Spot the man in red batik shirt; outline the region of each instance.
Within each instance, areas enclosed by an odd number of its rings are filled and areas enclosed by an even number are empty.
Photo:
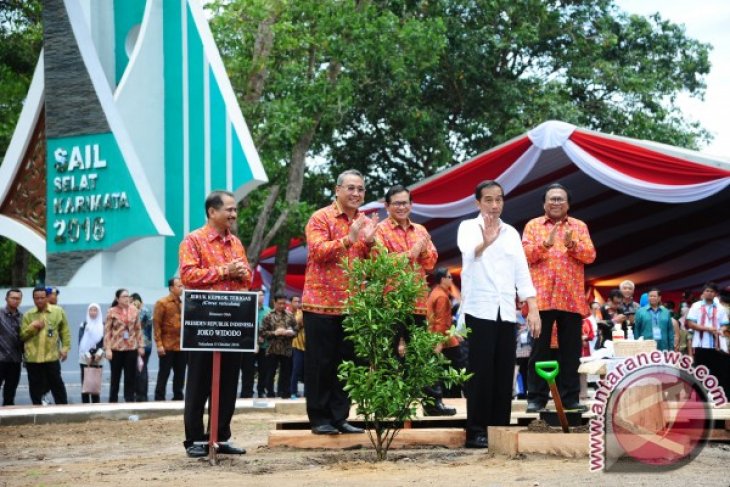
[[[384,205],[388,213],[388,218],[377,225],[376,238],[391,253],[406,255],[412,264],[415,271],[426,281],[425,273],[431,271],[438,259],[438,254],[425,227],[410,220],[411,208],[412,203],[410,191],[401,185],[392,186],[386,193]],[[426,415],[454,415],[456,410],[445,406],[442,401],[443,393],[441,386],[436,385],[426,389],[425,393],[433,399],[433,405],[424,402],[423,408]],[[417,299],[412,317],[416,326],[425,327],[426,315],[426,306],[428,295],[425,293]],[[396,350],[400,356],[404,355],[409,336],[407,326],[403,323],[396,323]]]
[[[239,239],[232,231],[236,223],[237,207],[233,194],[226,191],[213,191],[205,199],[206,225],[188,234],[180,244],[179,253],[180,277],[185,288],[195,290],[247,291],[251,285],[252,274],[243,245]],[[189,457],[206,457],[209,448],[205,443],[208,438],[203,425],[203,411],[211,393],[213,352],[196,352],[188,352],[188,369],[186,385],[184,417],[186,438],[184,444]],[[228,352],[221,354],[220,388],[218,424],[218,454],[244,454],[245,450],[227,443],[231,435],[230,423],[234,412],[242,353]]]
[[[557,324],[558,340],[558,359],[560,371],[558,378],[559,389],[564,408],[585,411],[586,407],[579,403],[580,384],[578,370],[582,346],[582,318],[590,313],[585,297],[584,280],[584,265],[595,261],[596,252],[585,223],[567,215],[570,203],[570,196],[566,188],[557,183],[549,186],[543,195],[545,215],[531,220],[525,226],[522,241],[533,283],[537,291],[537,301],[543,328],[532,349],[528,371],[528,403],[527,412],[536,412],[544,408],[548,400],[548,383],[538,377],[535,371],[535,362],[550,360],[550,342],[553,324]]]
[[[304,326],[307,339],[306,350],[307,367],[305,374],[307,412],[313,434],[363,433],[363,429],[355,427],[346,421],[349,414],[350,400],[337,376],[337,370],[340,363],[354,357],[353,344],[345,340],[342,324],[344,317],[344,301],[347,296],[347,279],[340,264],[342,258],[347,257],[351,259],[368,257],[374,244],[377,216],[371,220],[357,210],[364,202],[365,185],[361,172],[354,170],[346,170],[338,176],[335,191],[336,198],[332,204],[316,211],[310,218],[305,229],[308,253],[302,302]]]

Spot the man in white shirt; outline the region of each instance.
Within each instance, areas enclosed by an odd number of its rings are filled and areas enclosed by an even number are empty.
[[[716,298],[719,290],[715,283],[710,282],[704,285],[701,300],[692,304],[686,316],[686,322],[687,328],[693,331],[692,342],[693,356],[695,366],[704,365],[718,381],[719,385],[723,387],[727,394],[730,389],[730,372],[727,341],[723,335],[730,325],[725,307],[720,304]]]
[[[728,316],[724,307],[719,305],[715,299],[718,293],[718,286],[713,283],[707,283],[704,287],[701,300],[692,304],[686,318],[686,323],[688,328],[694,331],[692,339],[692,347],[695,351],[695,361],[702,360],[703,350],[712,349],[722,350],[727,352],[727,346],[725,341],[721,339],[723,328],[729,326]]]
[[[527,318],[528,327],[534,338],[539,336],[541,326],[535,291],[519,234],[514,228],[500,220],[504,204],[504,191],[497,181],[483,181],[475,189],[476,205],[480,212],[476,218],[463,221],[459,226],[457,242],[462,255],[462,314],[469,332],[467,338],[469,346],[468,371],[474,374],[467,384],[467,405],[466,448],[488,448],[487,426],[509,425],[510,419],[513,374],[515,362],[515,336],[516,322],[515,293],[521,301],[527,301],[529,310]]]

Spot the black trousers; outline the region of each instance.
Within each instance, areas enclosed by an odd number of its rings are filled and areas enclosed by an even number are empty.
[[[466,355],[464,352],[465,348],[460,345],[441,349],[442,353],[450,362],[451,367],[458,370],[464,368],[466,368],[468,363]],[[462,386],[456,385],[449,388],[442,386],[443,391],[442,392],[443,397],[450,398],[458,398],[462,397]]]
[[[337,369],[340,363],[354,358],[354,352],[352,342],[344,340],[342,324],[344,316],[318,314],[304,311],[303,317],[307,340],[306,353],[307,367],[305,371],[306,403],[308,417],[312,427],[328,424],[336,425],[346,420],[349,414],[350,406],[350,400],[343,388],[344,384],[337,378]]]
[[[61,376],[61,368],[59,360],[53,362],[37,363],[26,363],[26,367],[28,376],[30,397],[34,405],[38,405],[42,404],[42,396],[50,389],[54,399],[55,404],[68,404],[67,395],[64,383]]]
[[[305,357],[306,353],[305,351],[294,348],[292,350],[292,372],[290,386],[291,395],[298,394],[298,384],[300,380],[304,383],[304,376],[306,368],[306,361]],[[306,387],[304,390],[304,396],[306,396]]]
[[[187,448],[195,442],[207,440],[210,423],[210,414],[208,418],[208,429],[203,427],[203,416],[206,402],[211,397],[212,378],[213,352],[188,352],[188,367],[185,394],[184,425],[186,438],[183,445]],[[219,442],[228,441],[231,436],[230,424],[235,408],[238,379],[242,353],[238,352],[221,352],[220,381],[217,438]]]
[[[145,349],[145,354],[143,358],[143,367],[140,372],[135,365],[135,370],[136,374],[135,379],[135,400],[138,402],[144,402],[148,401],[149,379],[147,365],[149,360],[151,349]]]
[[[398,347],[402,338],[407,346],[410,341],[410,332],[406,324],[402,322],[394,324],[395,332],[393,340],[393,349],[394,353],[399,360],[403,361],[398,352]],[[427,327],[425,315],[413,314],[411,315],[412,321],[412,325],[416,327],[425,329]]]
[[[578,369],[580,360],[582,344],[581,336],[582,330],[582,319],[579,314],[565,311],[554,310],[540,311],[542,327],[539,338],[534,342],[529,360],[528,373],[528,401],[544,405],[549,399],[549,387],[546,381],[538,376],[535,370],[535,362],[557,359],[559,365],[559,371],[556,381],[562,401],[565,406],[573,405],[579,402],[580,384]],[[558,326],[557,330],[559,347],[555,355],[550,348],[552,329],[554,322]]]
[[[513,377],[515,360],[515,336],[516,324],[511,322],[503,322],[498,314],[497,320],[484,320],[465,314],[465,322],[470,331],[467,337],[469,348],[467,371],[474,374],[467,384],[467,415],[466,432],[468,437],[485,433],[488,426],[507,426],[510,422]]]
[[[277,381],[276,395],[281,398],[289,399],[291,395],[290,388],[291,384],[292,362],[292,357],[288,357],[283,355],[278,355],[272,354],[267,357],[270,367],[268,371],[272,384],[277,370],[278,369],[279,373]]]
[[[4,385],[3,392],[3,406],[9,406],[14,405],[14,401],[18,384],[19,384],[21,372],[21,362],[0,362],[0,388]]]
[[[173,394],[172,400],[184,400],[183,388],[185,383],[185,373],[187,361],[187,352],[183,351],[166,351],[164,355],[159,357],[158,373],[155,390],[155,401],[164,401],[166,397],[166,390],[168,380],[171,370],[174,372],[172,388]]]
[[[82,403],[100,403],[100,394],[91,394],[82,392]],[[83,385],[85,370],[88,366],[84,364],[80,364],[80,378],[83,390]]]
[[[722,386],[726,395],[730,395],[730,357],[725,353],[713,349],[703,348],[695,348],[693,360],[696,367],[700,365],[705,365],[718,381],[720,386]]]
[[[112,358],[110,362],[111,370],[111,374],[109,400],[110,403],[117,403],[122,372],[124,373],[124,400],[128,403],[135,402],[136,379],[137,369],[137,359],[138,353],[136,350],[124,351],[116,351],[112,350]]]
[[[257,354],[252,352],[242,352],[241,369],[241,385],[240,398],[253,398],[253,390],[256,373]]]
[[[257,394],[259,398],[267,397],[272,398],[276,397],[274,389],[274,374],[270,373],[271,363],[272,362],[267,355],[267,348],[263,349],[260,349],[256,355],[257,379]]]

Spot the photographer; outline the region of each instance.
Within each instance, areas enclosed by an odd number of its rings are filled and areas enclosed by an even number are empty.
[[[621,303],[618,308],[619,313],[622,313],[626,318],[625,322],[621,325],[623,330],[625,338],[634,338],[628,336],[628,326],[633,326],[636,313],[640,307],[640,304],[634,301],[634,296],[635,286],[633,282],[629,280],[625,280],[620,283],[619,287],[622,297]]]
[[[625,313],[622,302],[623,298],[622,292],[618,289],[613,289],[609,295],[609,300],[602,306],[600,310],[602,321],[608,325],[610,330],[615,328],[613,327],[620,327],[623,331],[625,339],[626,338],[630,321],[633,320],[633,313],[629,314]]]

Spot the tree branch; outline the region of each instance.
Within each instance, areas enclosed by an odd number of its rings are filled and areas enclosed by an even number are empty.
[[[280,185],[274,185],[269,188],[269,193],[264,203],[250,242],[248,249],[248,256],[251,267],[254,268],[258,265],[261,251],[267,246],[266,239],[263,238],[264,232],[280,190]]]
[[[268,75],[267,63],[273,46],[273,40],[274,36],[272,25],[278,20],[278,14],[273,11],[270,15],[259,23],[254,44],[252,58],[252,70],[248,75],[246,94],[243,99],[249,103],[257,102],[261,99],[265,86],[265,82]]]
[[[286,222],[289,212],[288,208],[281,213],[272,227],[269,231],[264,238],[262,242],[262,248],[267,248],[282,226]]]

